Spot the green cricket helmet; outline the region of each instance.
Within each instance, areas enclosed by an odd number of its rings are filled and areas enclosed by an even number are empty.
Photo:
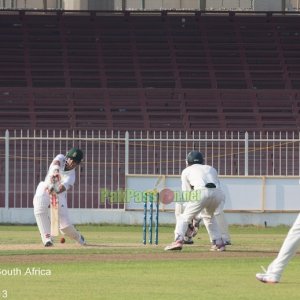
[[[71,159],[75,161],[76,163],[80,163],[81,162],[83,158],[83,154],[82,150],[81,150],[78,148],[74,147],[68,151],[66,155],[66,157]]]

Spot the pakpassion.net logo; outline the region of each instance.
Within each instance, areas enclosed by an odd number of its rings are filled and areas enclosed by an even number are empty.
[[[100,204],[103,203],[143,203],[146,201],[151,201],[155,202],[158,199],[161,203],[165,204],[169,204],[173,202],[186,202],[199,201],[201,198],[201,190],[184,191],[168,188],[164,188],[159,190],[144,190],[144,191],[132,189],[117,189],[119,190],[101,189],[100,192]]]

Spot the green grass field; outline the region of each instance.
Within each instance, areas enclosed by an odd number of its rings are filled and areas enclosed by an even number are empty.
[[[88,246],[82,247],[69,240],[64,244],[57,243],[55,247],[45,248],[41,245],[36,226],[3,226],[0,229],[0,299],[32,300],[39,299],[79,299],[185,299],[214,299],[230,300],[234,299],[253,300],[299,299],[300,279],[300,256],[296,256],[289,264],[279,285],[264,285],[255,279],[255,273],[260,272],[260,265],[267,266],[274,258],[288,230],[287,227],[266,228],[233,226],[230,228],[233,245],[228,247],[226,252],[221,253],[209,252],[208,236],[203,226],[193,246],[185,246],[181,252],[166,252],[162,249],[173,239],[173,226],[160,227],[160,242],[158,246],[142,245],[142,226],[77,226],[88,242]]]

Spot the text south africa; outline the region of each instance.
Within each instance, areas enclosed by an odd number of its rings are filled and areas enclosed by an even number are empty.
[[[0,269],[0,276],[50,276],[52,275],[52,271],[49,269],[45,269],[32,267],[28,267],[23,269],[16,267],[14,268],[4,269]]]

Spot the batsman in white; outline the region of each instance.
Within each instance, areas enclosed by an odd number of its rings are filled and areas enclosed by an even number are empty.
[[[268,283],[272,284],[279,283],[283,272],[289,262],[296,253],[300,245],[300,213],[296,219],[293,225],[290,229],[285,239],[277,256],[273,261],[268,267],[266,271],[263,267],[263,273],[257,273],[256,278],[260,281],[264,283]]]
[[[222,235],[214,214],[216,210],[225,200],[225,195],[221,188],[216,169],[208,165],[204,165],[204,161],[202,153],[195,151],[191,151],[187,156],[186,161],[187,167],[182,171],[181,178],[183,197],[187,203],[183,213],[177,218],[175,230],[175,241],[171,244],[165,247],[165,250],[181,250],[183,246],[185,237],[189,224],[201,213],[209,235],[215,243],[210,250],[215,251],[225,251],[225,244],[222,238]]]
[[[44,181],[41,181],[37,187],[33,201],[34,207],[34,213],[39,230],[41,235],[42,241],[45,247],[53,246],[53,239],[51,236],[51,226],[49,217],[50,197],[50,193],[54,191],[57,194],[59,203],[59,226],[61,233],[78,242],[79,244],[84,245],[85,241],[82,235],[75,229],[70,220],[67,207],[67,191],[75,184],[75,168],[79,165],[83,158],[83,152],[77,148],[70,149],[66,155],[58,154],[51,163]],[[60,179],[58,186],[53,186],[53,178],[59,175]]]

